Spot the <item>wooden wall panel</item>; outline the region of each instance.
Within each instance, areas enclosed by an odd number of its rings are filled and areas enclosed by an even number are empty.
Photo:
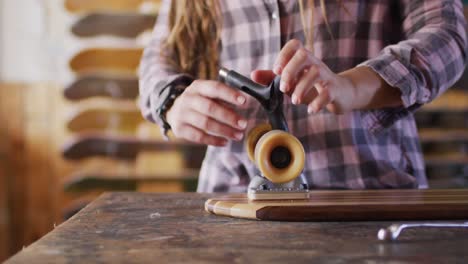
[[[7,258],[9,249],[9,216],[7,200],[7,191],[6,178],[3,169],[3,162],[0,161],[0,262],[4,261]]]
[[[56,215],[58,199],[54,167],[55,160],[58,156],[53,146],[55,121],[55,105],[51,99],[53,95],[58,91],[48,84],[23,85],[19,84],[0,84],[0,204],[0,261],[3,254],[9,256],[36,240],[54,228],[54,223],[58,223]]]
[[[27,185],[26,176],[24,165],[24,149],[25,145],[23,133],[24,113],[22,109],[24,86],[20,85],[0,85],[0,109],[2,137],[2,147],[5,154],[2,158],[1,162],[2,170],[4,174],[4,182],[8,184],[6,201],[8,209],[7,215],[8,215],[9,230],[7,240],[8,243],[6,251],[9,256],[13,253],[22,248],[25,235],[24,229],[25,223],[25,214],[26,202],[24,189]]]
[[[7,154],[6,151],[6,131],[4,126],[5,122],[4,116],[1,110],[2,100],[3,96],[1,86],[0,88],[0,262],[4,261],[7,258],[9,250],[9,241],[10,237],[9,230],[9,221],[8,198],[8,184],[5,171]]]
[[[54,105],[51,99],[55,91],[52,86],[45,84],[36,84],[27,86],[25,93],[25,102],[24,106],[25,112],[25,160],[27,178],[28,184],[25,192],[27,196],[26,225],[30,227],[26,231],[26,242],[31,242],[36,240],[51,230],[53,227],[54,196],[56,183],[53,171],[52,163],[53,159],[53,150],[51,142],[53,139]]]

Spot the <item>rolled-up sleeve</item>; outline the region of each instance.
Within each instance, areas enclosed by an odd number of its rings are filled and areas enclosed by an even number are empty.
[[[403,29],[406,39],[396,44],[385,47],[378,56],[364,62],[359,65],[370,67],[390,85],[400,90],[403,107],[397,108],[370,111],[364,115],[363,120],[370,130],[375,132],[391,125],[396,121],[436,98],[456,82],[463,72],[467,57],[467,44],[463,6],[460,0],[402,0]]]
[[[158,14],[158,18],[153,31],[151,40],[148,46],[144,50],[139,69],[139,95],[140,93],[139,106],[144,118],[161,126],[164,126],[157,110],[161,107],[161,106],[168,94],[169,90],[179,86],[187,86],[193,79],[191,76],[177,72],[165,59],[167,52],[163,50],[163,40],[169,35],[168,18],[171,0],[164,0]]]

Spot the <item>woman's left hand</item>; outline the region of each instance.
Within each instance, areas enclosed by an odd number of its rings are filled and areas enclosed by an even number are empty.
[[[313,55],[312,52],[306,49],[299,40],[289,40],[280,52],[277,58],[272,71],[259,70],[252,72],[251,76],[254,81],[265,84],[272,80],[275,75],[281,75],[280,91],[291,96],[292,104],[304,104],[308,105],[308,113],[316,113],[326,107],[331,112],[337,114],[347,112],[353,110],[353,102],[357,99],[356,88],[352,81],[345,75],[337,74],[332,71],[320,60]]]

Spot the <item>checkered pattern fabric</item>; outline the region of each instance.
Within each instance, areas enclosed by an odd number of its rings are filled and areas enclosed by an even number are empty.
[[[380,188],[427,188],[425,169],[413,113],[420,106],[429,102],[445,91],[460,77],[465,65],[467,43],[462,2],[452,0],[357,0],[325,1],[330,33],[317,0],[313,18],[314,37],[313,50],[315,55],[337,73],[361,65],[370,67],[392,86],[401,91],[404,105],[400,107],[366,111],[354,111],[340,116],[325,111],[315,114],[307,114],[306,106],[295,106],[285,99],[284,111],[291,131],[303,144],[306,152],[306,164],[304,172],[311,188],[355,189]],[[293,38],[305,41],[298,2],[294,1],[261,0],[255,1],[241,0],[221,1],[223,24],[220,62],[222,66],[239,72],[248,76],[253,69],[271,69],[275,59],[285,42]],[[161,41],[167,34],[167,14],[170,1],[165,1],[155,27],[152,41],[145,50],[140,69],[141,108],[144,116],[150,121],[161,123],[156,111],[163,91],[186,82],[189,76],[176,72],[160,58]],[[209,147],[200,174],[198,192],[244,192],[251,178],[259,172],[248,158],[243,143],[233,141],[224,147]],[[246,108],[237,110],[249,120],[248,130],[268,119],[255,99],[249,98]],[[312,9],[306,5],[306,16]]]

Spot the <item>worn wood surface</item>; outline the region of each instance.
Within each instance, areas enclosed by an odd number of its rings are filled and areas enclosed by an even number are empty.
[[[438,190],[359,190],[337,191],[311,191],[309,200],[279,200],[249,201],[245,194],[230,194],[208,200],[205,204],[205,210],[214,214],[242,218],[262,220],[311,221],[332,221],[381,220],[413,220],[468,219],[468,190],[462,189]]]
[[[388,226],[391,222],[269,222],[219,217],[203,211],[203,203],[212,196],[192,193],[171,194],[111,193],[102,196],[67,222],[59,226],[50,233],[12,258],[6,263],[198,263],[203,262],[226,263],[365,263],[416,263],[463,263],[468,257],[466,246],[468,242],[468,230],[458,229],[430,229],[408,230],[403,233],[400,241],[391,243],[377,241],[376,234],[379,229]]]

